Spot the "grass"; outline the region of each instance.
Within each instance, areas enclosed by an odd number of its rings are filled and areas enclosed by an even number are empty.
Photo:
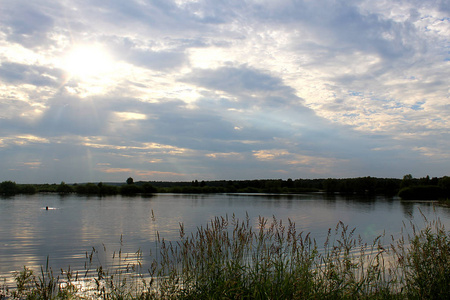
[[[143,255],[140,250],[132,254],[113,253],[110,265],[100,262],[97,248],[86,254],[86,269],[84,275],[79,276],[72,271],[61,271],[61,276],[55,277],[48,266],[37,275],[26,267],[15,275],[16,287],[12,292],[3,287],[0,295],[23,299],[446,299],[450,294],[450,235],[438,220],[431,221],[425,220],[425,226],[419,230],[412,223],[404,226],[405,232],[399,240],[393,240],[387,247],[383,242],[386,237],[380,236],[367,244],[341,221],[335,228],[329,230],[326,242],[320,245],[306,232],[298,232],[294,223],[290,221],[286,224],[274,217],[270,220],[260,217],[255,229],[249,219],[239,220],[234,217],[217,217],[191,235],[185,233],[184,226],[180,224],[179,241],[167,242],[156,233],[156,247],[150,255],[151,264],[148,269],[143,268]]]

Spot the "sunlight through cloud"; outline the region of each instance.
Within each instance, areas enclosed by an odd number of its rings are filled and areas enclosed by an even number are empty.
[[[101,47],[96,45],[82,46],[80,45],[73,48],[65,58],[63,68],[68,71],[70,75],[78,78],[82,80],[86,80],[108,74],[113,70],[113,60],[107,51]]]

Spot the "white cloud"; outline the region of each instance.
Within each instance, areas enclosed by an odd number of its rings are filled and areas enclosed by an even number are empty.
[[[209,1],[76,1],[66,2],[17,0],[3,3],[0,11],[0,63],[0,137],[2,178],[35,180],[32,172],[24,175],[22,157],[31,156],[30,162],[39,162],[40,180],[61,181],[57,165],[69,159],[74,180],[87,181],[83,176],[98,176],[95,180],[123,179],[123,171],[150,178],[188,178],[194,176],[207,178],[264,177],[283,175],[291,178],[312,176],[402,176],[411,165],[436,177],[444,174],[450,167],[448,159],[449,98],[450,58],[448,51],[448,38],[450,30],[449,10],[444,1],[397,0],[393,1]],[[64,63],[69,52],[80,45],[90,50],[71,64]]]

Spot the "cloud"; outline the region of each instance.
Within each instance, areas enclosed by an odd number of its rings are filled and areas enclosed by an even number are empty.
[[[7,3],[2,4],[1,13],[2,11],[3,20],[1,24],[7,35],[8,40],[21,44],[27,47],[36,47],[41,45],[43,41],[48,41],[47,35],[53,28],[54,23],[52,17],[48,13],[59,9],[58,4],[47,3],[38,3],[37,1],[32,3],[25,1],[17,0],[19,1],[10,1]],[[48,1],[40,1],[44,2]]]
[[[0,31],[0,160],[1,177],[6,180],[72,182],[124,180],[126,173],[144,179],[238,179],[280,177],[334,177],[367,176],[400,177],[407,173],[434,176],[447,175],[448,125],[450,121],[448,80],[449,70],[448,35],[450,31],[449,11],[445,1],[322,1],[260,0],[238,1],[93,1],[79,0],[68,3],[42,0],[32,2],[19,0],[6,2],[1,8]],[[74,48],[92,45],[101,49],[100,55],[111,57],[107,71],[89,76],[74,76],[63,61]]]
[[[61,73],[52,69],[38,66],[31,66],[22,64],[14,63],[9,63],[7,62],[0,65],[0,78],[4,81],[9,83],[18,84],[28,84],[36,86],[47,86],[56,87],[58,83],[57,79],[61,77]]]
[[[212,89],[219,90],[234,94],[247,93],[268,93],[281,90],[291,91],[289,87],[283,86],[280,78],[273,77],[257,70],[243,66],[241,67],[223,67],[216,70],[196,70],[191,74],[187,75],[185,78],[188,82],[195,83]]]

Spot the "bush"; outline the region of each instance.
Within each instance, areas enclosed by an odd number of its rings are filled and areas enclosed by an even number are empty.
[[[74,190],[72,186],[65,184],[65,182],[61,182],[61,183],[57,188],[57,192],[61,194],[65,194],[72,193]]]
[[[134,184],[128,184],[126,185],[122,185],[120,188],[120,194],[125,195],[135,195],[142,192],[141,188],[138,186]]]
[[[76,192],[79,194],[88,194],[92,195],[99,194],[99,192],[100,188],[95,184],[91,183],[86,183],[88,184],[81,185],[77,185],[75,188]]]
[[[24,194],[35,194],[37,191],[36,187],[34,185],[26,184],[24,185],[18,185],[18,192]]]
[[[142,187],[143,194],[144,193],[150,194],[155,193],[157,192],[157,188],[148,183],[145,183]]]
[[[7,195],[15,195],[18,191],[18,189],[16,183],[11,181],[3,181],[0,185],[0,194]]]
[[[110,185],[101,184],[101,186],[99,183],[99,194],[102,195],[115,195],[119,193],[118,187]]]
[[[404,188],[399,191],[398,195],[404,200],[437,200],[445,195],[443,189],[438,186],[433,186],[429,185],[431,186],[413,186]]]

